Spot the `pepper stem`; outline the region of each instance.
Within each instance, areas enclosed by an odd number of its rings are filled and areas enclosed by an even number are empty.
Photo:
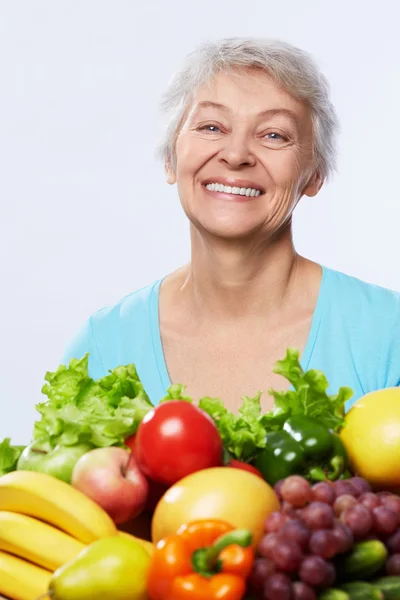
[[[324,471],[321,467],[312,467],[308,472],[307,476],[313,481],[326,481],[326,475]]]
[[[332,471],[329,472],[328,477],[331,481],[338,479],[339,477],[342,473],[344,469],[344,458],[340,456],[334,456],[330,462],[331,468],[332,466]]]
[[[205,576],[210,576],[219,571],[221,566],[218,563],[218,557],[222,550],[231,545],[239,545],[243,547],[247,547],[251,545],[252,541],[252,535],[250,531],[245,529],[238,529],[229,532],[221,536],[215,541],[213,545],[208,547],[199,549],[194,552],[192,556],[192,566],[195,571]]]

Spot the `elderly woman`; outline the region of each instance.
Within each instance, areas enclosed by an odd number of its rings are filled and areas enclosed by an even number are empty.
[[[335,168],[337,121],[325,80],[308,54],[282,42],[247,39],[225,39],[204,45],[190,55],[168,87],[163,105],[168,120],[162,147],[167,183],[177,186],[179,197],[191,225],[191,263],[91,316],[67,350],[64,360],[90,353],[90,373],[96,379],[118,365],[134,363],[153,404],[159,402],[171,383],[186,383],[188,393],[196,398],[206,395],[221,397],[229,409],[237,410],[242,394],[251,395],[259,390],[286,389],[290,385],[272,371],[274,363],[285,356],[287,347],[300,349],[302,369],[316,368],[325,372],[333,393],[343,384],[355,390],[351,402],[375,389],[400,385],[400,299],[397,294],[312,262],[295,251],[292,236],[292,214],[302,196],[315,196]],[[265,393],[262,400],[264,410],[271,408],[272,398]]]

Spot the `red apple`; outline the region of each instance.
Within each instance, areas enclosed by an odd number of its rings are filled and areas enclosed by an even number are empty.
[[[134,456],[124,449],[116,447],[94,449],[88,452],[77,461],[72,474],[72,485],[92,499],[106,511],[117,525],[125,523],[138,516],[146,504],[149,492],[149,485],[146,478],[140,471],[136,463]]]

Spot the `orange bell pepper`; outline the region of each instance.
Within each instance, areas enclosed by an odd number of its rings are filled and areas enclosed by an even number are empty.
[[[148,581],[148,595],[151,600],[242,600],[246,590],[246,581],[251,571],[254,559],[254,551],[251,544],[253,535],[247,530],[236,530],[230,525],[220,520],[199,520],[184,526],[175,534],[158,543],[154,551],[150,565]]]

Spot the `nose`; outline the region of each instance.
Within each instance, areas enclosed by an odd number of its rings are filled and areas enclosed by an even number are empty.
[[[250,148],[250,142],[247,136],[243,134],[232,134],[224,138],[224,145],[219,154],[219,159],[224,165],[229,167],[232,169],[240,169],[245,167],[254,166],[256,163],[256,159]]]

